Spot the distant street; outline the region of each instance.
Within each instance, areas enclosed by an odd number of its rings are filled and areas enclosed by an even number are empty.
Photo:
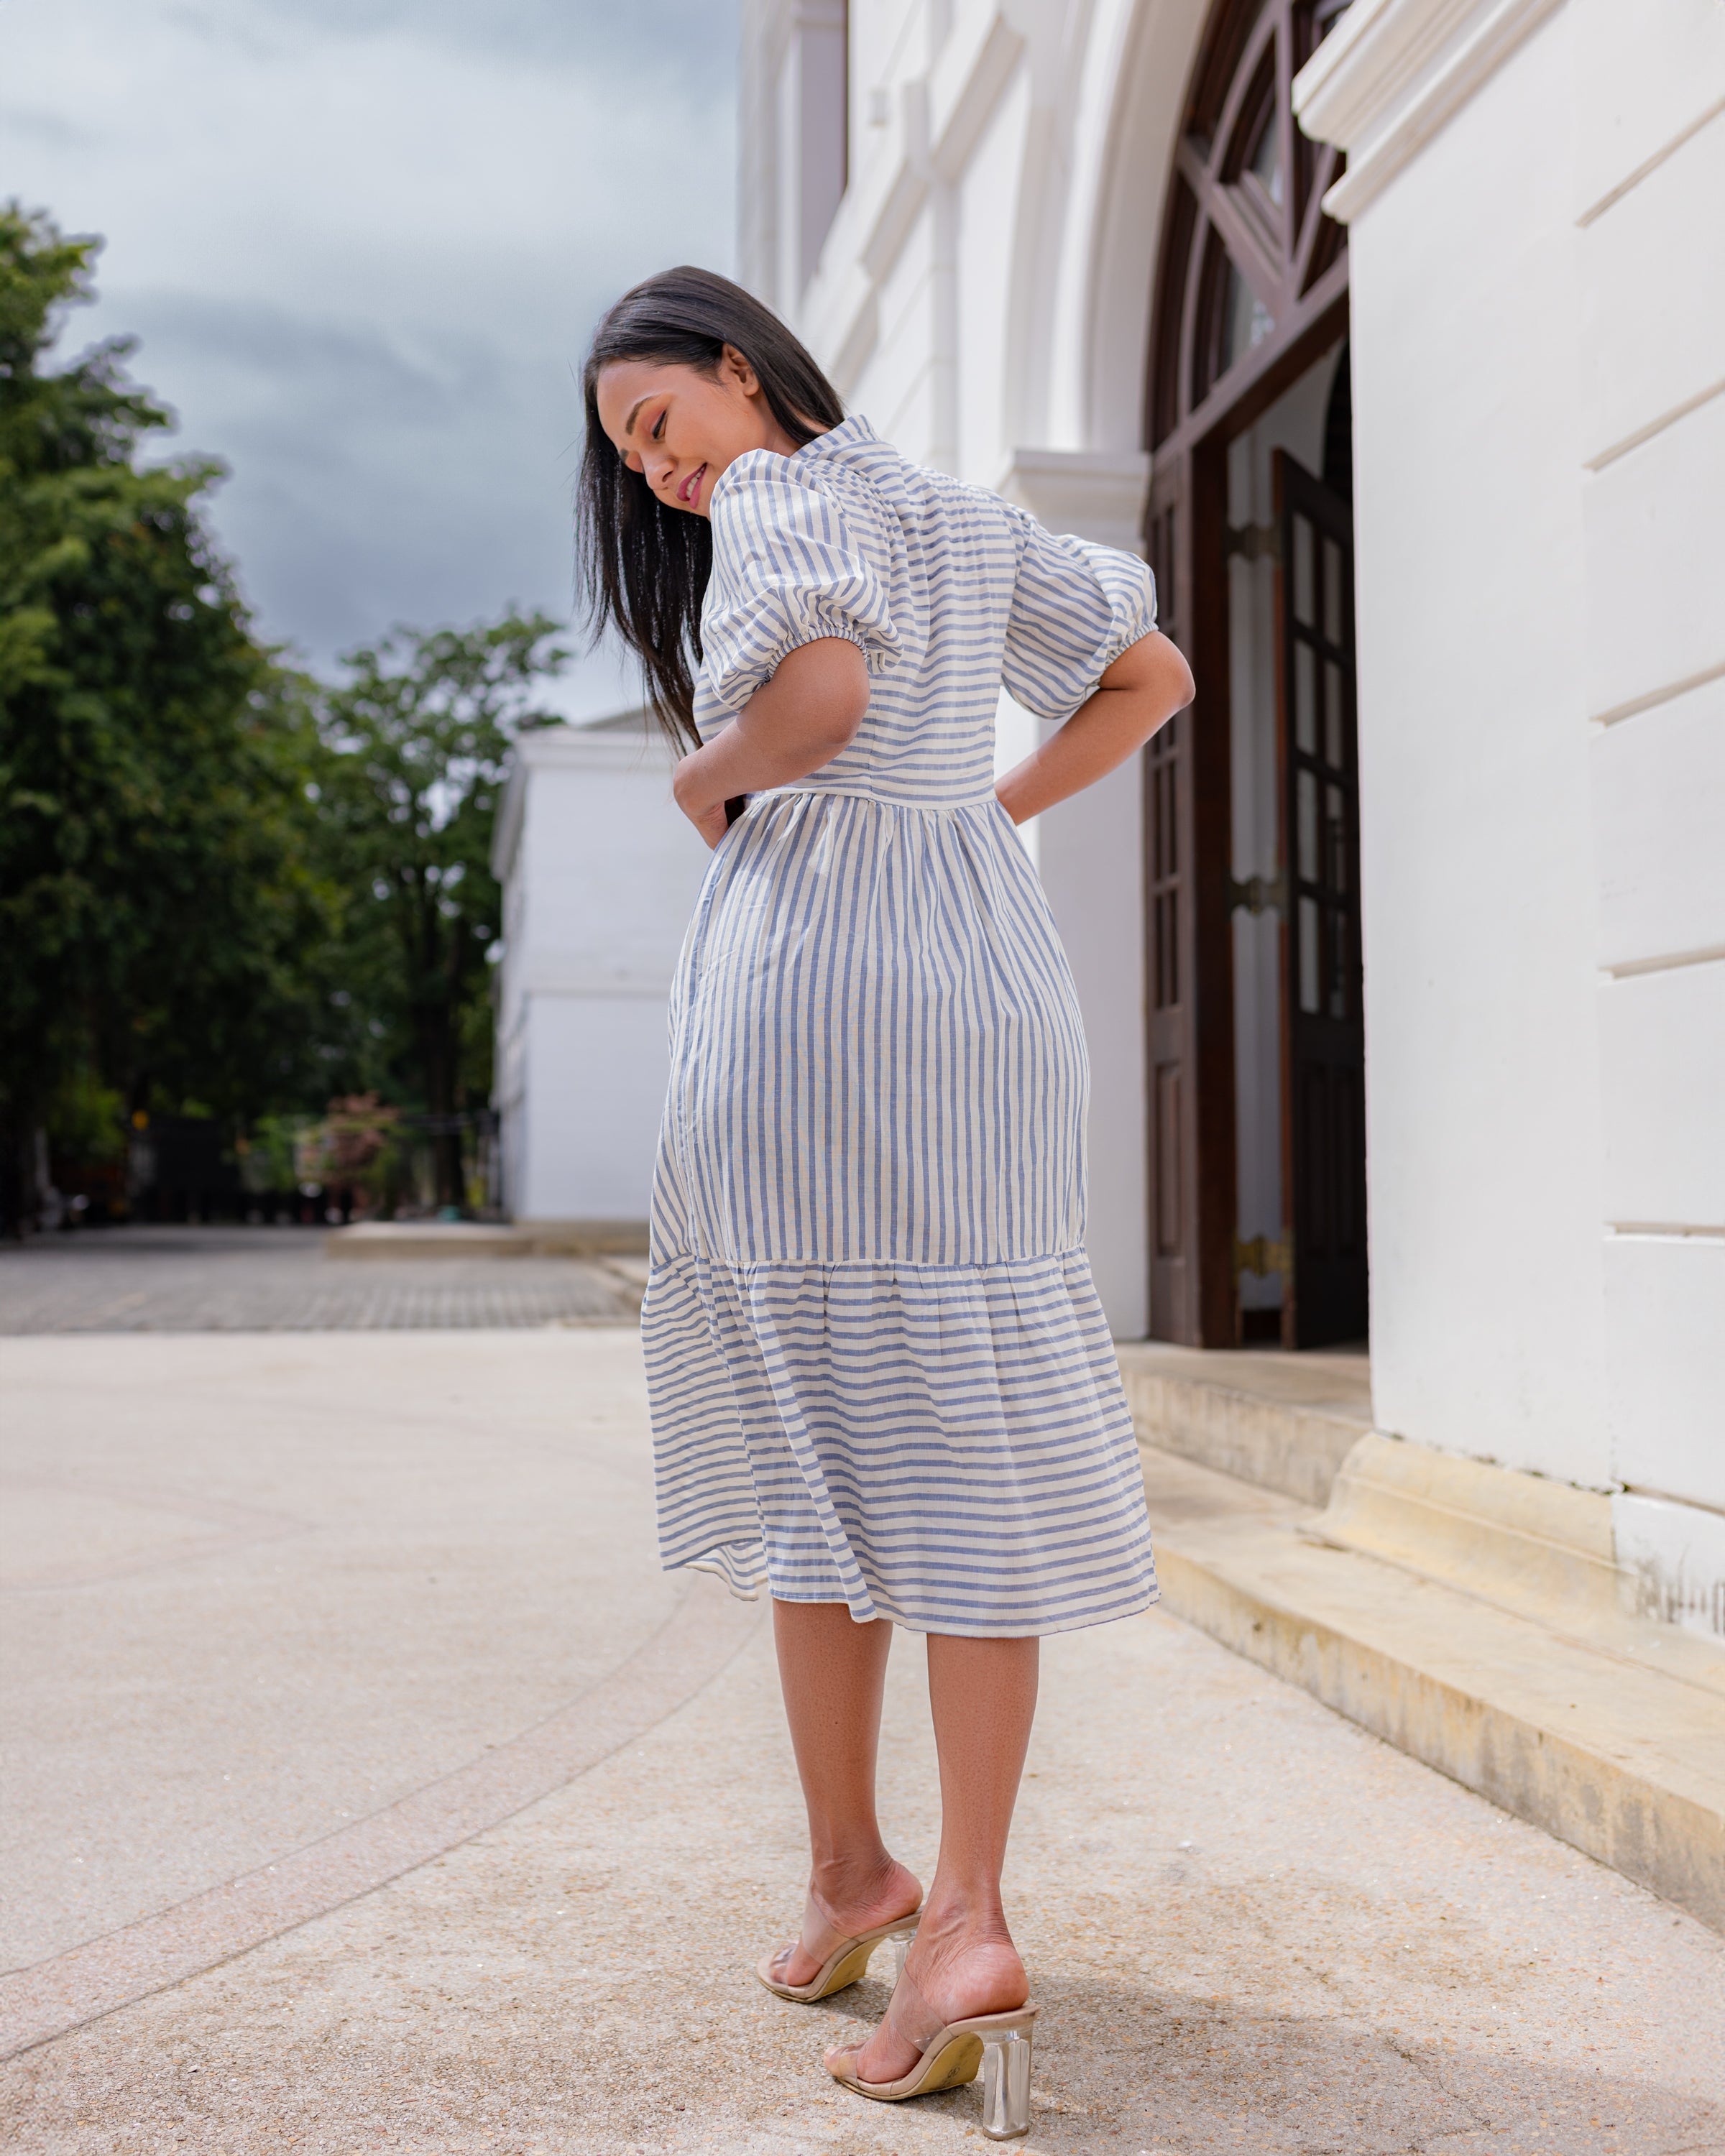
[[[271,1255],[193,1242],[0,1260],[13,1327],[26,1306],[80,1327],[136,1294],[126,1334],[0,1339],[4,1481],[0,2143],[20,2156],[352,2156],[362,2148],[454,2156],[932,2156],[983,2148],[974,2087],[903,2107],[869,2107],[830,2086],[820,2046],[884,2010],[888,1959],[865,1984],[814,2010],[770,1997],[752,1965],[797,1917],[803,1849],[765,1609],[656,1568],[639,1347],[631,1327],[446,1318],[444,1330],[141,1334],[142,1312],[189,1314],[199,1266],[214,1322],[316,1297],[504,1296],[526,1260],[388,1287],[284,1232]],[[1030,2156],[1725,2156],[1725,1940],[1613,1873],[1415,1763],[1165,1614],[1050,1640],[1043,1705],[1008,1871],[1008,1896],[1040,1999]],[[888,1833],[927,1876],[938,1825],[920,1641],[901,1635],[894,1651],[881,1784]]]
[[[356,1260],[326,1257],[326,1230],[307,1226],[193,1227],[138,1224],[44,1235],[18,1246],[0,1245],[0,1334],[129,1332],[284,1332],[532,1327],[551,1324],[634,1322],[644,1265],[632,1260],[588,1261],[558,1257]]]

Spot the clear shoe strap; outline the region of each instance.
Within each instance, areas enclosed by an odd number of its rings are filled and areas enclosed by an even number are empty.
[[[886,2017],[896,2031],[921,2054],[931,2041],[946,2025],[946,2018],[934,2010],[901,1964]]]
[[[801,1934],[801,1943],[805,1953],[822,1966],[850,1936],[834,1923],[829,1912],[810,1887],[807,1897]]]

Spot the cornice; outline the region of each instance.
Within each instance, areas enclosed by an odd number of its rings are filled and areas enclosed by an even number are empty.
[[[1325,196],[1325,209],[1344,223],[1358,215],[1435,136],[1563,0],[1356,0],[1293,83],[1293,105],[1302,130],[1313,139],[1336,144],[1348,152],[1348,169]]]
[[[996,491],[1029,512],[1047,526],[1135,552],[1142,552],[1142,526],[1151,475],[1151,457],[1142,451],[1068,450],[1021,447],[1014,449],[996,483]]]

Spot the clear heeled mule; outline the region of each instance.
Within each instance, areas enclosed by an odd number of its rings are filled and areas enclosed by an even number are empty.
[[[890,2083],[865,2082],[855,2073],[856,2048],[828,2054],[827,2068],[841,2085],[874,2101],[896,2102],[963,2086],[982,2073],[983,2083],[983,2132],[992,2139],[1019,2138],[1029,2131],[1029,2102],[1034,2003],[1003,2013],[946,2020],[933,2010],[901,1965],[886,2017],[892,2028],[919,2052],[911,2071]]]
[[[802,2004],[819,2000],[862,1979],[875,1948],[890,1938],[896,1943],[899,1971],[920,1918],[920,1907],[891,1922],[857,1934],[846,1934],[833,1922],[829,1912],[810,1888],[799,1940],[806,1953],[819,1964],[814,1976],[806,1983],[794,1985],[785,1981],[783,1972],[796,1943],[788,1943],[757,1964],[758,1979],[778,1996]]]

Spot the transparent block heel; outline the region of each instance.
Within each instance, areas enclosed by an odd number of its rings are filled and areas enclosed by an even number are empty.
[[[1003,2140],[1022,2137],[1029,2133],[1032,2037],[1029,2028],[1009,2028],[990,2035],[984,2042],[982,2066],[983,2092],[983,2131],[990,2139]]]

